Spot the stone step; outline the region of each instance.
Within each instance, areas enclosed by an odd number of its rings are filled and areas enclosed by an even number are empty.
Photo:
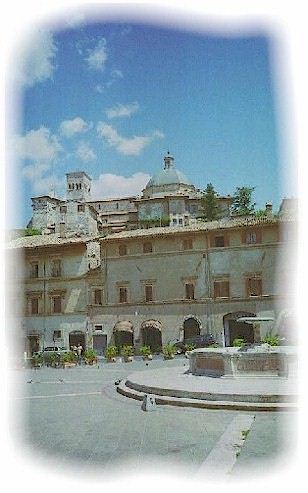
[[[164,396],[148,392],[150,394],[154,396],[157,404],[162,405],[170,405],[182,407],[191,407],[211,409],[239,410],[246,411],[293,411],[298,409],[296,403],[290,402],[256,402],[213,400],[199,399],[183,397]],[[127,385],[127,381],[122,381],[117,387],[117,392],[129,398],[141,401],[143,400],[144,396],[147,392],[145,392],[132,388],[132,382],[130,382],[130,386]]]

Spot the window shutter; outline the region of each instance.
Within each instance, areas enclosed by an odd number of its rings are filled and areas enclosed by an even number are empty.
[[[242,243],[245,244],[246,244],[246,236],[247,232],[246,229],[243,229],[241,233]]]
[[[216,298],[220,297],[220,288],[219,283],[214,281],[214,298]]]
[[[261,228],[258,228],[256,231],[256,243],[262,243],[262,232]]]

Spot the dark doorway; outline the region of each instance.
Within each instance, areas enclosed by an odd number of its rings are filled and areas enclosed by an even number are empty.
[[[30,335],[28,336],[27,337],[27,353],[31,356],[32,356],[34,352],[38,352],[39,350],[39,345],[40,337],[37,335]]]
[[[78,346],[80,343],[82,347],[84,351],[86,346],[85,343],[85,335],[83,332],[79,331],[74,331],[69,334],[69,348],[71,349],[72,346]]]
[[[225,345],[228,346],[232,346],[234,340],[239,338],[244,340],[247,343],[253,343],[255,342],[253,325],[243,322],[237,322],[237,319],[244,316],[248,317],[255,317],[256,315],[252,313],[246,312],[236,312],[234,313],[230,313],[224,316],[224,323]]]
[[[132,346],[133,346],[133,332],[131,331],[127,331],[119,330],[114,333],[115,341],[115,345],[119,348],[120,348],[125,345]]]
[[[200,335],[200,324],[194,317],[190,317],[184,321],[183,328],[184,326],[184,341],[193,337],[196,336]]]
[[[97,335],[93,335],[93,349],[96,351],[97,355],[104,355],[105,350],[107,346],[107,335],[105,334],[95,334]]]
[[[155,322],[152,324],[148,324],[148,323],[144,326],[142,328],[142,344],[146,346],[150,346],[152,352],[160,352],[162,347],[162,338],[160,326],[159,322],[155,323]]]

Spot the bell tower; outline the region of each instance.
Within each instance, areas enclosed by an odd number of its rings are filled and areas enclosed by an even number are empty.
[[[91,178],[83,171],[78,172],[74,172],[68,173],[66,175],[67,182],[66,195],[67,200],[77,201],[84,202],[90,200],[91,196]]]

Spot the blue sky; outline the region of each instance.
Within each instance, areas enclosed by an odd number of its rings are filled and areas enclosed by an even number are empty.
[[[176,166],[199,188],[203,189],[210,181],[221,195],[232,194],[237,186],[256,186],[254,198],[260,208],[269,200],[277,210],[283,195],[279,185],[280,161],[276,119],[277,113],[270,61],[270,39],[265,32],[228,37],[202,34],[155,25],[130,23],[92,23],[81,17],[78,22],[67,23],[61,27],[40,26],[19,54],[20,60],[15,76],[17,90],[21,92],[22,127],[11,139],[17,157],[21,192],[20,215],[13,227],[23,227],[31,217],[31,196],[54,193],[61,198],[65,192],[65,172],[83,170],[93,177],[93,198],[132,195],[139,193],[153,174],[161,168],[164,154],[169,150],[175,158]]]

